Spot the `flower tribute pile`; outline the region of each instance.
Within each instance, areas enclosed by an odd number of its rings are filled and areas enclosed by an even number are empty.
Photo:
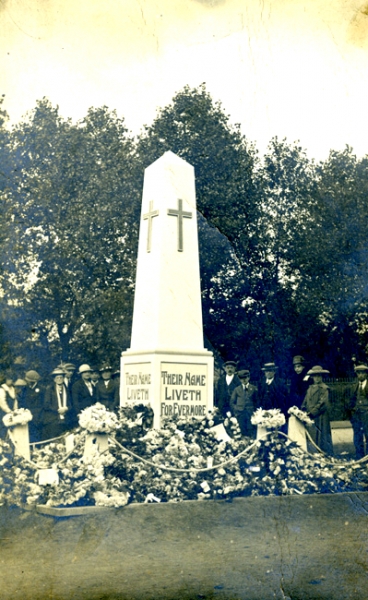
[[[229,416],[223,421],[215,410],[203,418],[166,420],[160,430],[152,429],[153,414],[150,408],[142,405],[121,408],[118,417],[100,407],[93,407],[81,416],[79,429],[74,430],[74,447],[68,451],[63,441],[47,444],[32,452],[31,461],[15,455],[11,444],[0,440],[0,504],[67,506],[94,505],[119,507],[131,502],[175,502],[183,500],[228,499],[241,496],[304,494],[368,490],[368,465],[347,460],[343,461],[305,453],[298,446],[277,431],[282,423],[277,415],[263,415],[261,422],[263,427],[266,419],[269,426],[269,436],[257,441],[242,436],[236,418]],[[86,457],[83,452],[86,434],[95,430],[110,433],[109,451],[101,453],[97,451]],[[46,484],[41,484],[41,475],[45,472],[55,476]]]

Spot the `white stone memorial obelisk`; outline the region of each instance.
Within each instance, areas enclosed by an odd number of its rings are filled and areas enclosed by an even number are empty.
[[[145,170],[140,228],[131,344],[131,348],[121,354],[121,404],[134,403],[151,404],[155,414],[154,427],[160,427],[162,418],[178,415],[185,417],[202,416],[213,406],[213,355],[204,348],[201,301],[194,168],[172,152],[167,152]]]

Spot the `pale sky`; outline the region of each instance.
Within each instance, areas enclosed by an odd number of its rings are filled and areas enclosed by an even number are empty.
[[[106,105],[125,118],[127,127],[135,133],[153,120],[157,109],[169,103],[175,93],[187,85],[195,87],[205,82],[213,100],[220,100],[233,122],[240,122],[244,135],[255,142],[262,154],[272,136],[286,137],[290,143],[298,139],[312,158],[325,159],[330,149],[342,150],[349,143],[360,157],[368,153],[368,1],[349,0],[29,0],[0,0],[0,93],[5,94],[5,106],[13,124],[35,106],[35,101],[46,95],[65,117],[82,118],[90,106]]]

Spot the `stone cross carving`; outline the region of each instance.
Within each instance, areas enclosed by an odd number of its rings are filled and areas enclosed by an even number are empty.
[[[183,253],[183,218],[192,218],[192,213],[190,212],[183,211],[183,201],[180,199],[178,199],[178,209],[168,209],[168,215],[178,217],[178,251]]]
[[[152,219],[160,214],[158,210],[153,210],[153,201],[149,201],[149,212],[144,214],[143,217],[144,220],[148,220],[148,225],[147,246],[147,252],[151,252],[152,232]]]

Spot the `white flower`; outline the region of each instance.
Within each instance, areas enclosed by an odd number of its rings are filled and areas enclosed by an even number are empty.
[[[314,421],[310,418],[306,412],[302,410],[295,406],[289,408],[288,413],[293,416],[294,416],[302,422],[308,425],[312,425]]]
[[[24,425],[28,423],[28,422],[32,420],[32,413],[28,409],[20,408],[6,414],[3,418],[3,422],[6,427],[13,427],[19,425]]]
[[[262,408],[258,408],[253,414],[251,418],[251,423],[258,426],[258,425],[267,429],[277,429],[285,424],[285,416],[281,413],[280,409],[276,409],[264,410]]]
[[[96,404],[83,410],[78,416],[80,426],[91,433],[111,433],[120,427],[120,425],[117,416],[111,411],[107,410],[105,406],[97,402]]]

